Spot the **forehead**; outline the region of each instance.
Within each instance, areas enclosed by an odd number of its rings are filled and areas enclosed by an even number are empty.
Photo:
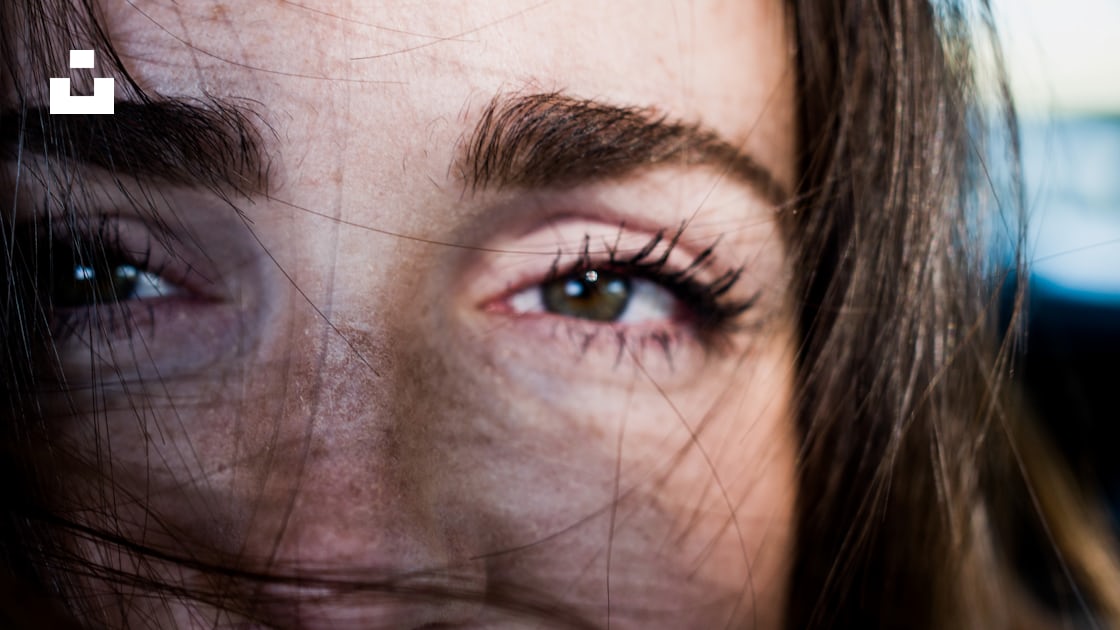
[[[500,0],[481,2],[441,2],[275,0],[168,2],[161,0],[138,0],[106,7],[107,29],[140,85],[168,96],[234,96],[260,102],[281,133],[306,145],[345,118],[348,132],[385,146],[417,146],[417,130],[435,139],[444,127],[451,133],[499,92],[559,91],[622,105],[654,106],[675,117],[699,120],[765,160],[781,179],[790,180],[786,151],[792,131],[792,91],[788,22],[778,0],[738,0],[722,2],[615,0],[611,2]]]

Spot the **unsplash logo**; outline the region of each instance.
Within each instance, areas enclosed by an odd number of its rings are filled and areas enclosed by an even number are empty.
[[[115,102],[115,82],[113,78],[94,78],[94,93],[90,96],[76,96],[71,94],[71,82],[69,78],[50,78],[49,83],[50,114],[113,114]],[[70,69],[92,69],[94,65],[94,50],[70,50]]]

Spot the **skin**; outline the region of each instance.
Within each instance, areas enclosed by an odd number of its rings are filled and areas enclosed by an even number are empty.
[[[616,628],[779,627],[794,536],[793,319],[786,288],[790,276],[775,203],[755,186],[711,165],[672,165],[555,186],[471,188],[457,175],[465,141],[493,97],[554,91],[622,106],[652,107],[674,119],[703,124],[749,155],[788,190],[794,181],[793,93],[788,24],[777,1],[394,3],[191,2],[186,6],[139,0],[106,9],[106,25],[126,65],[144,88],[163,95],[238,97],[257,103],[270,170],[270,192],[240,205],[245,221],[211,193],[157,184],[172,246],[109,185],[89,212],[111,215],[123,242],[152,253],[170,293],[131,311],[136,326],[88,328],[59,344],[63,373],[72,384],[94,378],[105,397],[71,393],[81,413],[55,422],[60,438],[82,453],[69,472],[77,503],[111,507],[113,526],[152,547],[272,573],[453,590],[463,598],[388,597],[374,589],[351,591],[296,581],[278,586],[224,585],[231,601],[252,614],[230,614],[190,597],[138,598],[119,623],[212,627],[245,621],[299,628],[551,625],[529,609],[509,610],[501,601],[524,601],[590,624]],[[686,317],[652,317],[636,323],[601,323],[519,308],[510,297],[545,282],[553,265],[575,262],[586,238],[592,255],[640,249],[659,228],[671,231],[689,222],[667,265],[678,270],[719,239],[703,279],[743,266],[730,298],[758,298],[725,332],[704,336]],[[214,584],[195,571],[118,555],[105,545],[84,543],[78,549],[99,562],[197,588]],[[92,582],[106,609],[133,590]],[[115,481],[109,498],[100,492],[89,464]],[[69,404],[59,397],[48,404],[60,417]]]

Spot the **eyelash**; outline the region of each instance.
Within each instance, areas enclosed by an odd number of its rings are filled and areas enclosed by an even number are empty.
[[[684,323],[691,325],[702,343],[710,347],[715,346],[732,331],[739,316],[752,308],[757,301],[758,293],[744,299],[729,298],[730,291],[740,279],[746,267],[731,269],[709,280],[701,280],[696,276],[713,263],[713,254],[719,239],[697,254],[687,266],[673,270],[669,265],[669,261],[684,232],[683,226],[667,238],[667,230],[660,230],[633,255],[620,254],[618,239],[605,247],[606,259],[597,258],[590,251],[591,236],[585,233],[578,261],[562,267],[563,252],[558,252],[547,277],[538,283],[540,287],[557,279],[579,275],[590,271],[609,272],[648,281],[669,292],[688,312]],[[670,355],[673,333],[663,328],[641,330],[637,339],[632,338],[635,329],[564,317],[572,327],[571,331],[585,336],[581,347],[584,351],[605,326],[612,328],[622,351],[636,341],[640,347],[650,342]],[[625,226],[621,225],[619,232],[620,238]],[[663,243],[663,251],[655,253]]]

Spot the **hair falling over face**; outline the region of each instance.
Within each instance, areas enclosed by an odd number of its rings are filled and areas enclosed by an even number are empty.
[[[1022,244],[1022,206],[991,189],[985,144],[1006,142],[1016,160],[1014,108],[992,113],[977,102],[977,58],[999,54],[986,2],[902,0],[749,0],[742,2],[493,2],[433,4],[118,0],[16,0],[0,4],[0,138],[3,148],[0,266],[9,282],[1,304],[0,623],[3,627],[406,628],[1048,628],[1120,626],[1120,568],[1096,506],[1052,453],[1011,380],[1017,339],[998,330],[995,298],[1003,283],[983,251],[996,237]],[[48,78],[69,74],[75,94],[90,94],[95,76],[116,78],[113,115],[51,115]],[[94,49],[94,70],[67,69],[70,49]]]

